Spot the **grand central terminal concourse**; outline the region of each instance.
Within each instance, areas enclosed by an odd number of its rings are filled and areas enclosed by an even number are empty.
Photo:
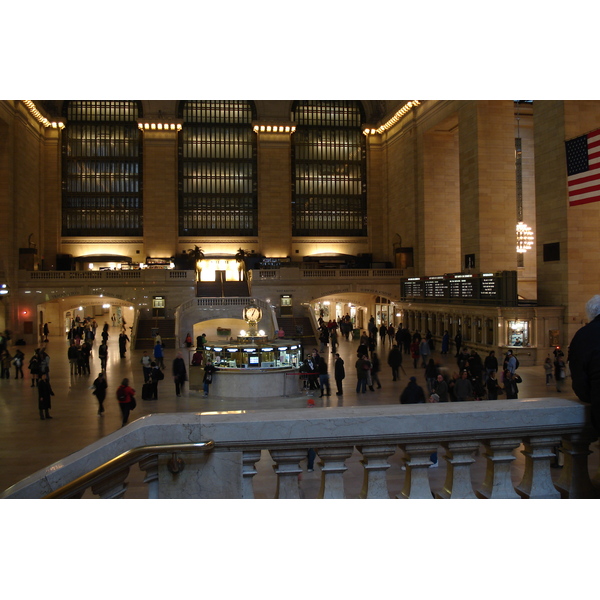
[[[595,154],[600,138],[600,101],[425,100],[181,100],[1,100],[0,105],[0,204],[5,233],[0,238],[0,496],[4,499],[371,499],[420,500],[597,499],[600,493],[599,446],[588,406],[573,393],[568,350],[575,333],[589,322],[585,303],[600,291],[600,196]]]

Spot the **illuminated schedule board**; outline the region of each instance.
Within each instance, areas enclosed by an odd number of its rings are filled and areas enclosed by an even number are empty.
[[[503,306],[516,306],[518,302],[517,289],[517,271],[503,271],[494,273],[464,274],[460,273],[437,276],[406,278],[401,279],[401,297],[403,301],[416,301],[445,303],[458,303]]]

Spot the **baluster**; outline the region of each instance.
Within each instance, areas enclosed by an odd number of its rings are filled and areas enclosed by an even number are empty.
[[[277,476],[277,486],[275,499],[300,499],[298,480],[298,476],[302,471],[299,465],[300,461],[307,457],[307,450],[293,449],[291,450],[271,450],[270,453],[273,460],[276,464],[272,466]]]
[[[590,431],[585,431],[579,434],[570,434],[563,437],[562,444],[562,449],[564,457],[564,465],[559,479],[556,483],[556,486],[563,498],[577,499],[586,498],[594,498],[596,494],[591,482],[588,469],[588,455],[592,453],[589,448],[590,443],[595,440],[596,436]]]
[[[475,461],[473,454],[479,447],[479,442],[475,441],[457,441],[442,443],[442,445],[446,450],[444,457],[447,463],[446,479],[442,490],[436,494],[436,498],[455,499],[476,499],[471,478],[471,466]]]
[[[364,446],[358,447],[359,452],[364,456],[361,462],[364,468],[364,473],[363,486],[361,491],[359,497],[363,499],[390,499],[387,481],[386,472],[390,465],[388,461],[389,457],[394,455],[397,450],[395,446],[386,445],[384,446]]]
[[[148,485],[148,499],[159,499],[158,466],[158,455],[152,455],[140,461],[139,466],[140,470],[145,471],[146,475],[143,481]]]
[[[522,453],[526,459],[524,476],[522,480],[515,490],[521,497],[536,499],[560,499],[560,494],[553,484],[550,464],[556,458],[553,448],[560,443],[560,436],[541,436],[528,438],[524,442],[524,449]]]
[[[407,457],[406,464],[406,475],[403,490],[398,498],[402,497],[410,499],[433,499],[429,481],[428,468],[432,464],[429,458],[432,453],[437,451],[437,443],[414,443],[409,444],[401,444],[400,447]]]
[[[513,451],[520,446],[520,440],[514,439],[497,439],[495,440],[486,440],[484,444],[486,451],[484,455],[487,461],[487,465],[485,479],[481,488],[476,491],[477,496],[481,498],[496,499],[520,499],[520,497],[515,491],[511,477],[511,465],[515,458]]]
[[[334,447],[317,449],[317,454],[320,460],[321,472],[321,485],[318,498],[323,499],[345,499],[343,474],[347,469],[345,462],[352,454],[354,449],[352,446],[336,448]]]
[[[110,499],[123,498],[128,485],[126,482],[129,472],[129,466],[114,472],[103,478],[91,486],[91,489],[94,494],[98,495],[103,499]]]
[[[254,499],[253,478],[257,473],[255,465],[261,458],[261,451],[244,451],[242,455],[242,499]]]

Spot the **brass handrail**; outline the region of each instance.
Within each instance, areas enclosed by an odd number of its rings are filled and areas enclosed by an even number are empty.
[[[44,496],[43,499],[64,498],[77,489],[84,489],[90,486],[94,480],[99,480],[114,470],[135,464],[145,457],[160,454],[178,453],[202,451],[208,451],[213,449],[215,444],[212,440],[205,442],[141,446],[126,451],[118,456],[113,458],[89,472],[66,484]]]

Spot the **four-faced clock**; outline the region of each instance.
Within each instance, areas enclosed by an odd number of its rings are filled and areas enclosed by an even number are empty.
[[[245,315],[244,317],[246,321],[255,323],[261,320],[262,312],[260,308],[255,306],[248,306],[245,310]]]

